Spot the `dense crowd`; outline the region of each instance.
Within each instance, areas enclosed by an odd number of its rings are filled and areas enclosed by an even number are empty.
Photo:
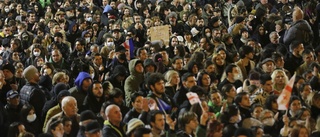
[[[320,6],[319,1],[313,0],[159,0],[38,0],[2,0],[0,4],[0,55],[0,137],[93,137],[97,136],[110,137],[170,137],[320,137],[320,63],[319,28]],[[169,32],[159,31],[169,35],[169,39],[154,37],[152,27],[168,26]],[[284,103],[285,109],[279,107]],[[284,100],[278,99],[280,94]]]

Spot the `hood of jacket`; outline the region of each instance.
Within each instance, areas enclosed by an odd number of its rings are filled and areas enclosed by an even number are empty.
[[[134,59],[130,61],[129,64],[129,70],[131,75],[140,75],[138,74],[142,75],[144,73],[139,73],[135,70],[135,66],[139,63],[141,63],[143,66],[143,62],[141,60],[137,59]]]
[[[83,89],[81,88],[82,86],[82,84],[85,79],[92,79],[89,73],[85,72],[80,72],[77,77],[75,81],[75,86],[76,84],[77,88]]]

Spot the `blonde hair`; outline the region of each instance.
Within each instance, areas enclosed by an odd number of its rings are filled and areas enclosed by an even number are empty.
[[[179,75],[180,74],[176,71],[174,70],[170,70],[166,72],[165,77],[166,83],[170,83],[172,79],[172,76],[175,74]]]
[[[52,83],[53,85],[57,84],[57,80],[58,82],[63,76],[64,78],[66,74],[63,72],[59,72],[55,73],[52,79]]]
[[[276,71],[275,69],[271,75],[272,80],[273,84],[273,88],[275,88],[276,84],[275,82],[276,76],[278,73],[282,73],[284,76],[285,83],[283,84],[287,84],[289,80],[288,81],[288,77],[284,71],[280,69],[276,69]]]

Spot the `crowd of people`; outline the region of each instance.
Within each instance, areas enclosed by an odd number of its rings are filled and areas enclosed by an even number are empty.
[[[141,0],[55,0],[2,0],[0,4],[0,43],[0,136],[9,137],[93,137],[97,136],[110,137],[161,137],[165,136],[176,137],[320,137],[320,56],[319,35],[320,3],[315,0]],[[151,27],[168,25],[170,39],[156,38],[151,37]],[[278,98],[284,90],[289,90],[291,94],[286,110],[279,110]],[[294,80],[293,87],[287,86],[292,76]]]

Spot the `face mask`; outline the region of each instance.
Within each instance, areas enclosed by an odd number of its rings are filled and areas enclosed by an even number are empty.
[[[273,126],[275,122],[276,121],[272,118],[270,118],[263,120],[263,122],[262,123],[267,126]]]
[[[40,56],[40,52],[34,52],[33,55],[37,57]]]
[[[211,37],[211,33],[206,33],[207,38],[208,37]]]
[[[239,80],[240,79],[240,75],[238,74],[234,74],[234,78],[233,76],[234,80]]]
[[[52,70],[50,69],[45,69],[44,72],[45,74],[50,75],[52,72]]]
[[[109,46],[109,47],[114,45],[114,42],[107,42],[107,46]]]
[[[90,38],[85,38],[86,42],[89,43],[90,43]]]
[[[34,122],[37,116],[35,115],[37,114],[32,114],[34,115],[28,115],[27,117],[27,121],[30,122]]]
[[[90,18],[86,18],[87,21],[92,22],[92,17],[88,17]]]
[[[5,12],[9,12],[11,10],[9,8],[5,8]]]
[[[91,78],[93,79],[95,75],[94,74],[93,72],[91,75],[90,73]]]

